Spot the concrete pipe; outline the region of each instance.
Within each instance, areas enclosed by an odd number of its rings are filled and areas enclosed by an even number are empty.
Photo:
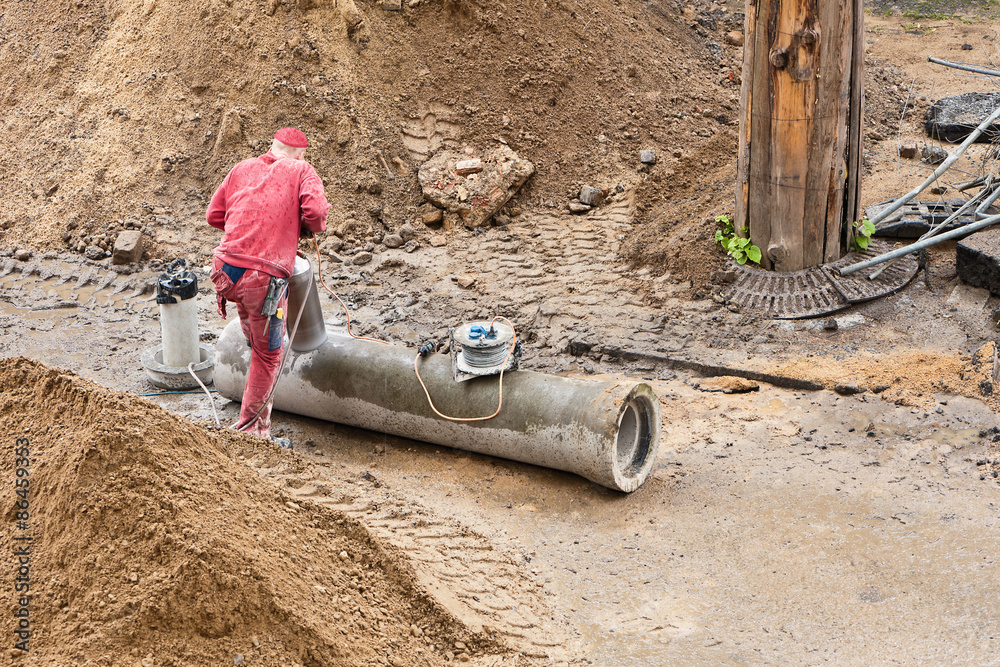
[[[328,340],[310,353],[291,353],[273,396],[276,409],[412,439],[571,472],[610,488],[626,492],[634,491],[647,479],[657,455],[660,425],[659,400],[648,384],[622,381],[589,381],[525,371],[507,372],[503,378],[503,406],[498,416],[486,421],[458,422],[442,419],[433,412],[413,370],[414,349],[351,338],[331,331]],[[449,356],[436,354],[420,361],[419,370],[437,409],[452,417],[488,416],[496,410],[498,398],[497,375],[455,383]],[[236,401],[242,400],[250,353],[237,320],[228,325],[216,345],[215,385],[221,395]]]

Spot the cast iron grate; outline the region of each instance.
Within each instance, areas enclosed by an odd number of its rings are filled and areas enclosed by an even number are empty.
[[[932,202],[909,202],[886,219],[876,225],[875,236],[901,238],[918,238],[927,232],[934,226],[944,221],[964,204],[965,200],[954,199]],[[975,205],[940,229],[939,233],[946,232],[975,221]],[[866,207],[865,216],[870,219],[896,201],[894,199]]]
[[[904,287],[917,274],[918,262],[914,255],[907,255],[897,260],[874,280],[867,278],[879,266],[844,277],[839,276],[838,269],[884,253],[892,249],[889,244],[874,240],[866,251],[855,251],[834,262],[796,272],[775,272],[745,265],[737,267],[737,279],[724,295],[726,302],[737,306],[742,312],[752,312],[772,319],[794,319],[816,317],[841,310],[852,304],[867,301],[887,295]]]

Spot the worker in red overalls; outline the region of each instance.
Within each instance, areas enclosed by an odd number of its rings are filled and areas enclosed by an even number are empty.
[[[287,440],[270,437],[271,394],[280,366],[285,334],[286,293],[281,279],[286,281],[292,273],[299,237],[325,231],[329,206],[321,180],[313,167],[303,159],[309,141],[299,129],[285,127],[276,133],[269,152],[258,157],[242,161],[231,170],[213,196],[205,217],[211,226],[225,231],[222,240],[214,252],[211,277],[216,288],[220,314],[225,320],[227,300],[236,304],[243,332],[251,348],[251,359],[237,429],[274,440],[284,447],[291,447]]]

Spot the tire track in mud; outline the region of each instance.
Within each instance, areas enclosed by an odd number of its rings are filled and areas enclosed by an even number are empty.
[[[284,489],[295,501],[308,500],[341,512],[359,521],[375,534],[400,550],[410,562],[422,587],[454,615],[473,630],[496,634],[526,657],[551,661],[569,660],[566,648],[569,637],[568,626],[556,619],[541,585],[514,556],[500,551],[486,538],[455,520],[437,516],[413,502],[399,497],[371,477],[370,483],[375,486],[361,491],[350,481],[336,478],[328,467],[321,464],[306,468],[279,463],[275,468],[257,468],[262,477]]]
[[[155,303],[152,299],[139,299],[154,292],[157,273],[149,272],[122,274],[96,267],[58,259],[37,259],[25,262],[7,258],[0,265],[0,295],[7,306],[23,312],[35,312],[80,307],[87,309],[98,308],[122,308],[136,313],[152,309]]]

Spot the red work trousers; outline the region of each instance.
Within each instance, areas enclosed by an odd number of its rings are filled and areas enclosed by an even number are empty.
[[[281,296],[278,306],[278,315],[269,317],[261,314],[271,278],[269,274],[249,268],[235,283],[222,269],[223,263],[219,258],[213,258],[211,278],[219,296],[220,313],[225,320],[225,300],[235,303],[240,319],[242,330],[251,348],[251,359],[241,407],[240,419],[234,427],[245,432],[267,438],[270,434],[270,418],[272,403],[268,396],[279,371],[285,332],[284,314],[287,310],[287,292]]]

